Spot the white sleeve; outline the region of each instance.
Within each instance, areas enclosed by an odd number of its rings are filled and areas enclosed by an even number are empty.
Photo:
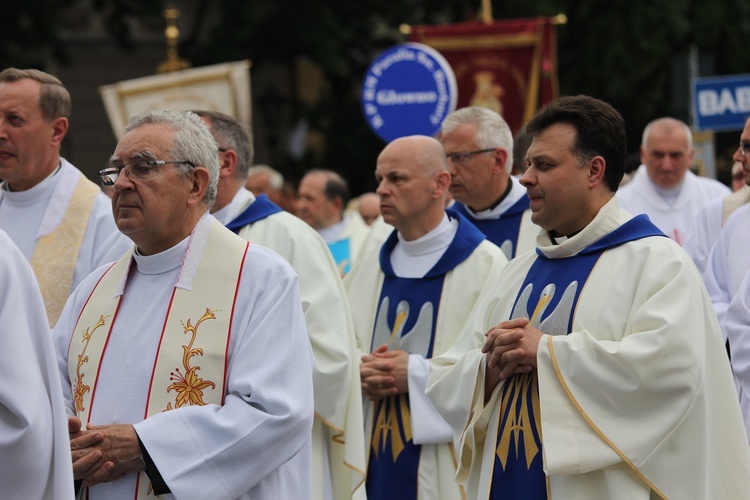
[[[425,393],[431,362],[420,355],[410,354],[408,364],[408,378],[409,398],[412,420],[411,425],[414,444],[426,444],[449,443],[453,441],[453,431],[450,424],[442,417]]]
[[[731,348],[731,363],[736,382],[739,384],[743,414],[747,433],[750,437],[750,416],[747,411],[748,397],[750,393],[750,272],[747,272],[738,291],[727,308],[725,319],[725,326]]]
[[[721,235],[709,254],[705,269],[702,277],[718,319],[724,341],[727,341],[727,333],[724,320],[727,308],[731,299],[727,277],[727,238],[729,226],[727,226],[721,231]]]

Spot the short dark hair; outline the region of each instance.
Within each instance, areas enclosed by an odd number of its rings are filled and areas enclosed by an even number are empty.
[[[583,95],[562,97],[550,103],[537,113],[527,125],[526,129],[528,133],[535,137],[551,126],[560,123],[566,123],[576,128],[576,137],[572,152],[582,166],[596,156],[604,158],[606,165],[604,180],[611,192],[616,192],[624,174],[627,150],[625,125],[622,117],[610,104],[595,98]]]
[[[320,169],[314,169],[307,172],[307,175],[315,173],[322,173],[327,175],[327,180],[324,189],[324,194],[329,201],[332,201],[337,198],[342,198],[342,207],[346,207],[350,200],[350,193],[348,184],[342,176],[332,170]]]
[[[39,82],[41,86],[38,105],[44,119],[48,122],[60,117],[70,118],[72,107],[70,94],[59,79],[45,72],[35,69],[26,69],[8,68],[0,72],[0,83],[11,83],[25,79],[30,79]]]
[[[247,178],[248,171],[252,164],[254,154],[251,133],[239,121],[228,115],[217,111],[201,110],[192,111],[199,116],[210,120],[210,130],[220,149],[221,148],[233,149],[237,154],[238,161],[235,176],[243,179]]]

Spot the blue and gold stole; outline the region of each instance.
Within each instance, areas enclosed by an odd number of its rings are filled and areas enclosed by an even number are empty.
[[[528,196],[523,196],[497,219],[475,219],[462,203],[455,203],[455,210],[468,218],[470,222],[476,226],[482,233],[486,235],[488,240],[500,248],[503,252],[509,261],[516,256],[517,246],[521,223],[525,210],[529,208],[530,202]]]
[[[510,318],[528,317],[532,325],[547,335],[566,335],[572,331],[573,318],[580,294],[596,263],[605,251],[631,241],[652,236],[665,236],[644,214],[632,219],[575,255],[564,258],[549,259],[537,249],[538,257],[529,270],[516,298]],[[512,376],[503,385],[500,396],[501,409],[490,499],[524,498],[528,500],[547,499],[546,479],[542,466],[542,448],[541,417],[537,374],[536,370],[529,373]]]
[[[282,211],[281,208],[269,200],[265,194],[261,194],[240,214],[225,226],[236,234],[245,226],[266,218],[271,215]]]
[[[385,276],[379,300],[379,304],[374,327],[371,351],[386,343],[389,349],[397,349],[431,358],[433,354],[436,321],[446,274],[470,256],[485,237],[461,215],[452,210],[447,210],[449,217],[458,219],[459,225],[455,237],[441,258],[423,278],[400,278],[395,275],[389,259],[398,241],[397,232],[393,232],[383,245],[380,255],[380,266]],[[374,403],[366,489],[369,500],[416,500],[418,495],[417,479],[422,446],[413,443],[411,428],[411,418],[408,394],[401,394],[382,399]]]

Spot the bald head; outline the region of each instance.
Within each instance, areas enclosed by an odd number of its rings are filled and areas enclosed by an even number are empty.
[[[384,220],[398,229],[406,240],[415,240],[438,226],[444,216],[445,199],[450,182],[450,175],[447,169],[447,159],[441,143],[433,138],[425,136],[410,136],[397,139],[388,144],[379,155],[375,174],[379,185],[377,191],[381,201],[380,207]]]
[[[370,192],[362,194],[358,199],[358,210],[360,215],[367,225],[371,225],[380,214],[380,199],[378,195]]]
[[[683,122],[673,118],[666,117],[654,120],[645,127],[642,139],[641,150],[641,161],[646,166],[649,178],[658,187],[669,189],[678,187],[682,182],[687,171],[692,164],[693,154],[692,133],[689,127]]]
[[[420,170],[427,174],[433,174],[448,170],[447,158],[441,143],[432,137],[417,135],[395,139],[389,143],[379,155],[379,162],[381,157],[394,157],[411,161],[418,166]]]

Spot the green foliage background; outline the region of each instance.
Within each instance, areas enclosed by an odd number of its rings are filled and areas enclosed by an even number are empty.
[[[279,111],[279,118],[294,124],[299,117],[308,116],[312,128],[324,136],[326,145],[324,156],[295,160],[287,156],[274,159],[274,163],[294,178],[310,167],[330,168],[347,173],[355,192],[373,189],[372,175],[375,159],[383,144],[367,127],[360,111],[359,92],[360,80],[371,60],[384,48],[405,40],[398,30],[399,25],[433,24],[477,19],[482,0],[252,0],[185,0],[176,6],[193,11],[192,25],[182,29],[180,53],[196,66],[248,58],[256,70],[267,64],[286,64],[303,55],[321,66],[328,83],[328,91],[313,109],[294,101]],[[687,120],[687,103],[674,105],[673,67],[677,56],[687,54],[691,47],[710,63],[712,73],[718,75],[750,72],[750,52],[747,41],[750,33],[750,0],[652,0],[645,2],[626,0],[493,0],[492,5],[494,19],[566,14],[569,23],[558,28],[558,57],[561,94],[590,94],[612,103],[622,113],[628,125],[628,141],[631,151],[637,151],[641,131],[646,122],[660,115],[674,115]],[[60,24],[72,7],[92,9],[104,16],[107,31],[125,52],[137,47],[129,28],[134,17],[149,23],[163,23],[162,12],[167,2],[160,0],[38,0],[33,2],[6,1],[0,25],[0,66],[42,67],[49,58],[65,63],[69,54],[59,35]],[[723,151],[721,137],[716,151]],[[734,133],[725,141],[736,141]]]

